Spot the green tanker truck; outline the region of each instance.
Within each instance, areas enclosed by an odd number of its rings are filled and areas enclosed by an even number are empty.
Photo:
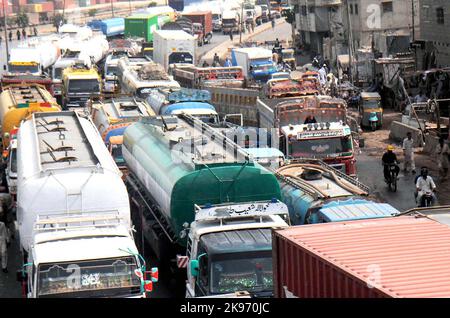
[[[280,200],[281,196],[278,181],[274,175],[250,160],[249,155],[233,142],[201,121],[188,115],[164,116],[145,119],[128,127],[124,133],[123,155],[130,172],[126,182],[130,194],[133,219],[135,226],[152,248],[163,265],[174,258],[179,268],[187,268],[186,297],[207,296],[245,291],[267,295],[272,294],[271,229],[288,226],[288,209]]]

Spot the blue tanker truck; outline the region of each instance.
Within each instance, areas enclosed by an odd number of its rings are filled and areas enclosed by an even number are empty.
[[[394,216],[400,212],[388,204],[374,202],[368,198],[369,190],[365,185],[318,160],[317,163],[295,163],[281,167],[275,173],[280,183],[282,197],[282,201],[288,206],[291,223],[297,225],[356,220],[377,218]]]

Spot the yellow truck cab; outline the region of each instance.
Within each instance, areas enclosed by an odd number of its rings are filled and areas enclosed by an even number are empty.
[[[29,117],[32,113],[39,112],[55,112],[61,110],[55,99],[51,95],[45,88],[44,86],[37,84],[11,84],[4,88],[3,92],[0,95],[0,119],[2,127],[2,143],[3,149],[7,149],[10,141],[10,134],[12,130],[19,127],[21,122]]]
[[[63,108],[65,109],[86,107],[85,106],[89,98],[101,95],[102,79],[95,67],[90,68],[82,64],[76,64],[63,70],[63,90],[62,94],[63,98]]]

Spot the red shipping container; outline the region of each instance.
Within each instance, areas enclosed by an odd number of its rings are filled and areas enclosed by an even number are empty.
[[[297,226],[282,230],[274,231],[272,240],[273,248],[273,264],[275,297],[324,298],[342,298],[401,297],[413,298],[434,297],[450,297],[450,227],[425,217],[403,216],[391,218]]]
[[[42,12],[51,12],[55,9],[54,8],[53,2],[45,2],[43,3],[42,4]]]

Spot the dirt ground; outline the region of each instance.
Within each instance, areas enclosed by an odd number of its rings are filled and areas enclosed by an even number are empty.
[[[387,145],[392,144],[395,148],[395,152],[401,163],[401,169],[403,169],[403,165],[404,157],[401,144],[389,139],[390,128],[392,121],[401,121],[401,114],[390,110],[385,110],[383,117],[383,128],[374,132],[365,130],[362,136],[365,140],[365,146],[363,150],[368,156],[379,157],[381,161],[382,154],[386,151]],[[434,156],[431,156],[422,152],[422,148],[416,148],[415,154],[416,172],[420,172],[420,167],[427,166],[438,188],[437,193],[440,205],[450,205],[450,176],[447,177],[447,180],[442,181],[438,179],[439,174],[437,160]],[[356,117],[357,113],[353,110],[349,110],[351,114]]]

